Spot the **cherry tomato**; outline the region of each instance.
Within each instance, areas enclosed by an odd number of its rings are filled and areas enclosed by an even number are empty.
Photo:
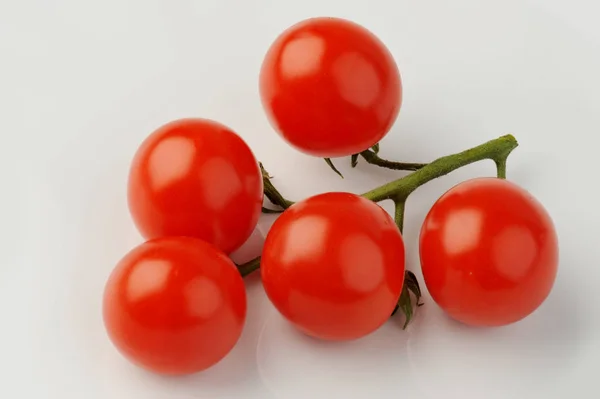
[[[405,267],[405,252],[402,236],[390,216],[378,205],[357,195],[346,193],[327,193],[312,197],[291,206],[275,221],[265,240],[261,263],[262,282],[269,298],[280,313],[306,334],[326,340],[351,340],[367,335],[381,326],[390,316],[399,298],[403,283]]]
[[[448,191],[433,205],[423,224],[420,236],[420,256],[425,283],[434,301],[453,318],[468,325],[479,326],[499,326],[517,322],[535,311],[549,295],[557,274],[558,256],[557,236],[551,218],[541,204],[522,188],[506,180],[493,178],[477,178],[459,184]]]
[[[188,237],[165,237],[148,241],[129,252],[116,266],[105,287],[103,305],[103,317],[109,337],[120,352],[133,363],[156,373],[173,375],[199,372],[219,362],[234,346],[240,337],[246,316],[246,297],[244,284],[240,274],[230,259],[215,247],[203,241]]]
[[[135,223],[143,236],[148,239],[166,236],[190,236],[202,239],[229,253],[241,246],[249,237],[256,225],[261,212],[263,193],[262,177],[257,161],[247,144],[232,130],[214,121],[203,119],[182,119],[164,125],[149,136],[141,145],[134,158],[129,174],[128,193],[129,208]]]
[[[314,156],[325,157],[345,156],[360,152],[374,145],[384,137],[398,116],[402,98],[402,86],[398,68],[391,54],[382,42],[372,33],[358,24],[338,18],[312,18],[301,22],[285,30],[270,47],[264,59],[260,73],[260,92],[263,106],[273,127],[286,141],[297,149]]]

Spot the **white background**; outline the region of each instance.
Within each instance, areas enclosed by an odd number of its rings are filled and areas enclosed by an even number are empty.
[[[1,1],[0,6],[0,203],[0,397],[65,399],[304,398],[458,398],[462,399],[600,397],[597,379],[600,363],[600,263],[598,191],[600,112],[600,30],[597,1],[550,0],[410,0],[376,1],[191,0]],[[270,128],[259,103],[257,77],[263,54],[279,32],[303,18],[323,15],[349,18],[371,29],[389,46],[401,69],[404,85],[404,103],[396,125],[382,143],[382,156],[405,161],[424,161],[468,148],[506,133],[514,133],[521,145],[509,158],[508,175],[542,201],[555,220],[560,242],[559,276],[551,296],[537,312],[519,324],[497,329],[469,329],[447,321],[429,298],[408,331],[402,331],[399,317],[368,338],[345,344],[319,344],[296,333],[272,310],[256,277],[248,278],[249,316],[241,341],[225,360],[200,375],[184,378],[158,378],[129,365],[111,346],[102,327],[100,304],[104,281],[119,258],[140,241],[126,208],[126,179],[129,162],[141,140],[159,125],[179,117],[198,116],[220,120],[243,136],[276,179],[277,186],[292,200],[327,190],[365,191],[400,175],[365,165],[351,171],[346,160],[336,160],[347,179],[340,179],[320,160],[302,155],[286,145]],[[409,265],[419,276],[417,237],[420,224],[433,201],[448,187],[470,177],[494,173],[493,163],[469,166],[419,189],[408,201],[405,234]],[[251,257],[259,252],[260,235],[256,235],[238,258]],[[265,233],[273,218],[263,218],[259,228]]]

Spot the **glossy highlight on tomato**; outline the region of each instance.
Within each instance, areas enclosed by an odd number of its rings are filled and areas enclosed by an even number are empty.
[[[188,374],[201,371],[215,364],[228,354],[240,337],[246,316],[246,297],[244,283],[237,269],[230,259],[215,247],[203,241],[187,237],[171,237],[152,240],[142,244],[132,250],[116,265],[105,287],[103,303],[103,316],[106,329],[112,342],[124,356],[137,365],[156,373],[172,375]]]
[[[432,207],[423,224],[420,236],[420,253],[423,275],[427,288],[435,302],[454,319],[473,326],[500,326],[517,322],[535,311],[549,295],[556,277],[558,264],[558,248],[557,237],[552,220],[541,204],[525,190],[515,184],[503,179],[491,178],[476,178],[458,184],[443,195]]]
[[[257,161],[248,145],[231,129],[215,121],[197,118],[176,120],[161,127],[153,133],[142,143],[135,156],[130,169],[128,188],[129,208],[135,223],[142,235],[148,239],[166,236],[189,236],[202,239],[216,246],[226,253],[230,253],[239,247],[248,239],[256,225],[261,212],[263,193],[262,177]]]
[[[270,47],[264,59],[260,74],[260,92],[263,106],[273,127],[286,141],[300,151],[319,157],[339,157],[361,152],[379,142],[390,129],[399,114],[402,98],[402,88],[399,70],[391,54],[382,42],[371,32],[358,24],[343,19],[322,17],[308,19],[294,25],[283,32]]]
[[[389,318],[399,298],[403,283],[405,267],[405,252],[402,236],[389,214],[378,205],[357,195],[348,193],[326,193],[305,199],[288,208],[274,223],[265,240],[261,262],[261,275],[264,288],[270,300],[283,316],[308,335],[327,340],[349,340],[359,338],[376,330]]]

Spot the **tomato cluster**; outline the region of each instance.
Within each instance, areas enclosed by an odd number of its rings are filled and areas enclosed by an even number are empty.
[[[242,332],[246,316],[246,295],[241,270],[227,256],[247,240],[260,218],[267,179],[248,145],[231,129],[210,119],[179,119],[160,127],[141,144],[131,164],[128,186],[128,204],[134,223],[146,241],[126,254],[111,273],[104,290],[103,315],[108,335],[118,350],[135,364],[160,374],[190,374],[214,365],[231,352]],[[324,340],[348,340],[360,338],[381,327],[409,292],[420,292],[416,280],[408,282],[401,224],[365,195],[333,192],[316,195],[287,206],[267,235],[259,265],[264,289],[276,309],[302,332]],[[444,194],[432,207],[423,224],[420,239],[420,257],[424,279],[432,299],[457,321],[476,326],[497,326],[516,322],[536,310],[549,294],[557,272],[558,250],[555,228],[543,207],[523,189],[501,178],[482,178],[465,181]],[[262,104],[275,130],[292,146],[308,154],[325,158],[359,154],[376,145],[386,134],[399,113],[402,95],[400,74],[391,54],[371,32],[352,22],[334,18],[312,18],[291,27],[278,37],[267,53],[259,75]],[[398,200],[402,193],[396,190],[389,198]]]

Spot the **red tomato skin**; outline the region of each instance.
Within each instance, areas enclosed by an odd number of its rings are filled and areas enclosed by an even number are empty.
[[[358,24],[343,19],[322,17],[305,20],[292,26],[279,35],[266,54],[261,68],[259,85],[262,103],[269,120],[276,131],[291,145],[302,152],[319,157],[339,157],[361,152],[379,142],[388,132],[398,116],[402,100],[402,86],[400,74],[396,63],[386,46],[371,32]]]
[[[226,126],[214,121],[196,118],[176,120],[161,127],[154,132],[142,143],[133,160],[130,170],[128,184],[128,202],[131,215],[140,233],[147,239],[168,236],[191,236],[207,241],[228,254],[241,246],[250,236],[260,217],[263,195],[263,183],[259,166],[250,148],[239,136]]]
[[[117,265],[106,283],[103,300],[103,319],[109,338],[120,352],[133,363],[154,373],[169,375],[181,375],[199,372],[217,363],[229,353],[240,337],[246,316],[246,295],[243,281],[236,267],[229,258],[215,247],[203,241],[188,237],[163,237],[146,242],[131,250]]]
[[[507,180],[494,178],[477,178],[460,183],[439,198],[426,217],[420,233],[420,257],[425,284],[434,301],[451,317],[465,324],[473,326],[502,326],[517,322],[535,311],[548,296],[555,282],[558,265],[558,239],[552,220],[541,204],[524,189]]]
[[[405,256],[403,239],[392,218],[378,205],[357,195],[346,193],[326,193],[309,198],[291,206],[275,221],[265,240],[261,262],[261,277],[267,295],[279,312],[299,329],[308,335],[325,340],[342,341],[360,338],[376,330],[389,318],[399,298],[403,283],[405,267]]]

